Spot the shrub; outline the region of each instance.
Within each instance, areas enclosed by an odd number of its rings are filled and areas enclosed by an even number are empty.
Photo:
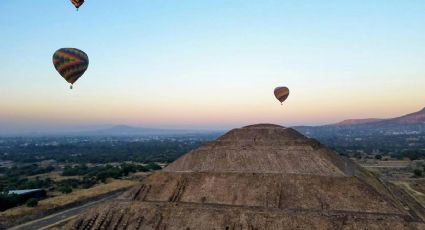
[[[58,190],[64,194],[68,194],[72,192],[73,191],[71,187],[67,185],[65,186],[58,187],[60,188]]]
[[[0,192],[0,211],[3,211],[10,208],[14,207],[18,205],[18,199],[16,195],[14,194],[9,194],[5,192]]]
[[[415,177],[422,177],[423,175],[423,171],[419,169],[415,169],[413,172]]]
[[[148,169],[152,171],[157,170],[163,169],[161,168],[162,167],[157,164],[153,162],[151,162],[147,164],[146,167]]]
[[[38,204],[38,200],[34,198],[29,198],[31,199],[27,200],[26,205],[29,207],[36,207]]]

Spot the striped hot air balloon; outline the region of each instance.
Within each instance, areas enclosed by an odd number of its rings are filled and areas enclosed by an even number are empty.
[[[281,104],[288,98],[289,94],[289,89],[286,87],[276,87],[274,90],[274,94],[278,101],[279,100],[281,103]]]
[[[71,84],[71,90],[73,84],[82,76],[87,69],[89,64],[89,60],[87,54],[79,49],[71,48],[61,48],[54,53],[53,58],[53,63],[56,69],[59,73],[65,80]]]
[[[77,11],[78,9],[84,2],[84,0],[71,0],[71,3],[76,7]]]

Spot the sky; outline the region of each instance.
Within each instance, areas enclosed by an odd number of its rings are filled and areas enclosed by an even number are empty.
[[[422,109],[425,105],[425,1],[421,0],[402,1],[398,0],[308,0],[287,1],[279,0],[119,0],[88,1],[77,12],[68,0],[1,0],[0,5],[0,129],[5,132],[64,129],[101,125],[120,124],[167,128],[201,128],[214,129],[229,128],[256,123],[273,123],[286,126],[327,124],[351,118],[394,117]],[[86,52],[91,60],[87,71],[70,90],[68,83],[54,70],[51,57],[57,49],[64,47],[78,48]],[[290,96],[282,105],[273,97],[273,90],[277,85],[290,87]]]

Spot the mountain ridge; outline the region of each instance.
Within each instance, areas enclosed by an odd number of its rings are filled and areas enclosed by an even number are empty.
[[[354,119],[350,119],[344,120],[340,122],[332,124],[328,124],[331,125],[335,126],[342,125],[360,125],[364,124],[383,123],[387,123],[408,124],[418,124],[425,123],[425,106],[424,108],[416,112],[406,114],[398,117],[390,118],[368,118]]]
[[[341,137],[339,138],[358,136],[395,135],[406,134],[414,134],[425,133],[425,108],[418,111],[397,117],[384,119],[375,118],[363,119],[350,119],[337,123],[318,126],[298,126],[292,127],[305,135],[316,138],[323,141],[327,138],[334,137]]]

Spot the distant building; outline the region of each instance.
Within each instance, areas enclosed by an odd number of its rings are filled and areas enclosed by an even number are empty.
[[[43,189],[28,189],[24,190],[11,190],[7,193],[17,195],[20,201],[23,202],[31,198],[40,199],[45,198],[46,196],[46,191]]]

